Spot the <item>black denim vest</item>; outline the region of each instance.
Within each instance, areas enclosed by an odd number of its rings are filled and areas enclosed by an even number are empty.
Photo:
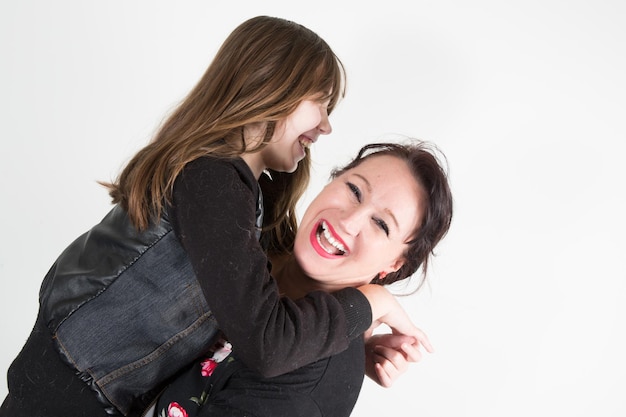
[[[97,225],[74,241],[61,255],[45,277],[40,293],[41,312],[56,342],[61,356],[96,393],[110,415],[127,414],[133,409],[148,405],[169,377],[210,348],[218,327],[189,261],[166,216],[146,230],[139,232],[133,227],[125,211],[118,205]]]

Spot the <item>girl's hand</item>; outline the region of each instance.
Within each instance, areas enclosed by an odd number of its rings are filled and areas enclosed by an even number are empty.
[[[394,296],[385,287],[374,284],[367,284],[357,288],[366,296],[371,306],[372,314],[372,325],[366,335],[371,335],[374,329],[382,324],[386,324],[391,329],[393,334],[398,335],[404,335],[414,337],[430,354],[434,351],[425,333],[414,325],[407,313]]]

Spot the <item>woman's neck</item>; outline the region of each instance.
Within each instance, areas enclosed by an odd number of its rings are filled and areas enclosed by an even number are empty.
[[[272,275],[277,282],[281,293],[294,300],[302,297],[312,291],[320,289],[316,282],[304,274],[293,255],[286,255],[279,258],[272,259]]]

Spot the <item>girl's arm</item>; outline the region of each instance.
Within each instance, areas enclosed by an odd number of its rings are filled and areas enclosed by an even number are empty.
[[[170,215],[174,229],[188,255],[209,305],[221,328],[236,348],[240,359],[248,366],[266,376],[273,376],[294,370],[302,366],[345,350],[351,339],[363,333],[372,323],[371,309],[366,294],[354,288],[348,288],[333,294],[316,291],[296,301],[281,296],[275,282],[268,272],[266,256],[255,235],[255,219],[258,185],[248,168],[240,159],[228,161],[206,157],[190,163],[176,181]]]
[[[424,332],[415,326],[404,309],[394,296],[383,286],[374,284],[368,284],[358,288],[366,297],[370,303],[372,310],[373,323],[365,336],[371,335],[374,329],[382,324],[388,325],[391,329],[393,334],[410,336],[415,338],[428,352],[432,352],[433,349],[427,336]]]

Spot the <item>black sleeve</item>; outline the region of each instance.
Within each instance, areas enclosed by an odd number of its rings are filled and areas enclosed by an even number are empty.
[[[171,216],[174,229],[189,257],[208,302],[222,330],[237,348],[238,356],[247,366],[266,376],[273,376],[289,372],[302,366],[345,350],[352,339],[366,330],[371,323],[371,308],[363,294],[352,287],[332,294],[316,291],[296,301],[280,296],[277,285],[267,270],[267,258],[256,238],[254,225],[258,184],[248,169],[237,168],[232,161],[201,158],[187,165],[175,183]]]

